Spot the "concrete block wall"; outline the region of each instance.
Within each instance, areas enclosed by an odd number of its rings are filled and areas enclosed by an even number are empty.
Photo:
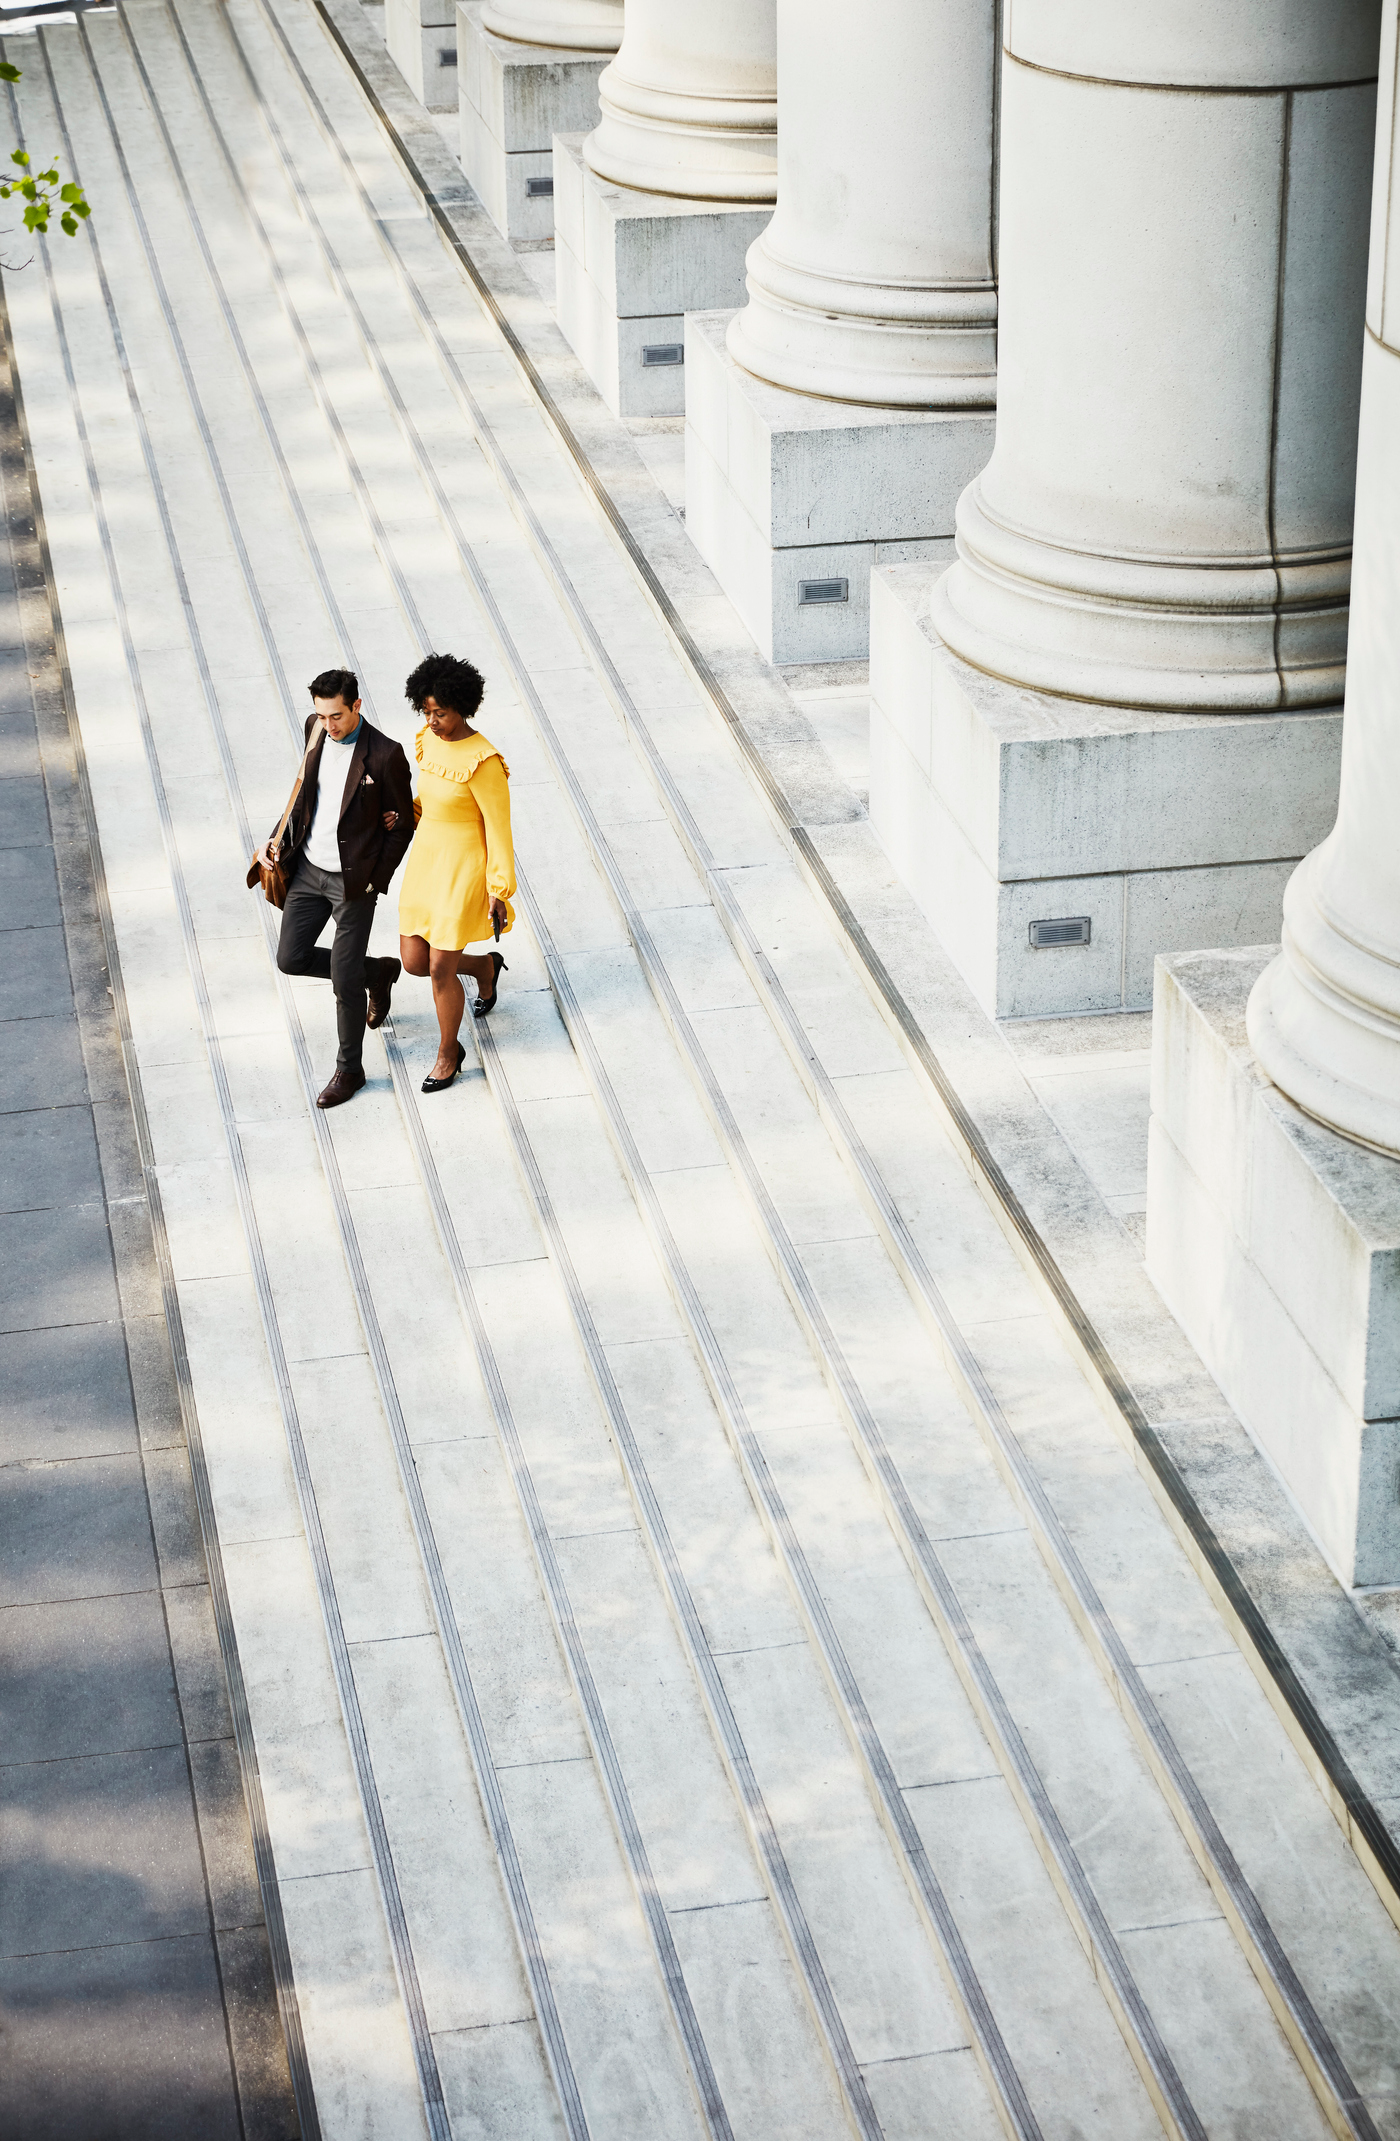
[[[456,111],[458,104],[457,19],[455,0],[384,0],[386,48],[416,97],[430,111]]]
[[[872,573],[870,814],[886,851],[989,1015],[1006,1018],[1149,1007],[1156,954],[1276,938],[1283,890],[1297,859],[1326,834],[1337,810],[1341,709],[1272,715],[1197,715],[1105,707],[1010,686],[955,659],[928,618],[935,569],[901,564]],[[1087,916],[1088,943],[1032,949],[1031,922]]]
[[[460,157],[466,176],[499,229],[510,241],[547,242],[554,237],[554,134],[590,130],[598,120],[598,78],[612,55],[525,44],[498,36],[482,25],[483,0],[460,0],[457,9],[458,90],[461,125]]]
[[[1279,1474],[1342,1582],[1362,1585],[1400,1583],[1400,1161],[1368,1151],[1308,1118],[1271,1083],[1249,1049],[1244,1016],[1250,989],[1278,949],[1271,944],[1159,960],[1154,1013],[1147,1239],[1148,1272],[1221,1388]]]
[[[994,442],[993,415],[877,409],[790,392],[753,377],[731,358],[724,338],[734,311],[688,312],[685,319],[686,509],[687,529],[767,659],[779,664],[864,659],[869,651],[870,578],[874,566],[915,560],[951,560],[956,497],[987,460]],[[804,588],[831,578],[847,583],[844,600],[804,601]]]
[[[557,135],[554,144],[554,196],[558,316],[560,327],[612,411],[623,417],[682,416],[685,408],[685,363],[648,364],[647,350],[684,350],[687,312],[737,309],[744,296],[744,261],[749,245],[771,218],[772,206],[733,206],[644,193],[603,182],[583,161],[581,133]]]

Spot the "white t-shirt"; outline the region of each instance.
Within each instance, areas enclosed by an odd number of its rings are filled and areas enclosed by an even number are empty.
[[[329,734],[325,735],[319,763],[318,785],[311,828],[303,851],[305,858],[325,872],[340,875],[342,866],[338,840],[338,825],[348,776],[359,734],[359,727],[345,741],[336,741]]]

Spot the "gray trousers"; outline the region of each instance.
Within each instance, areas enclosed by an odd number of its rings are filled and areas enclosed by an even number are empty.
[[[373,890],[356,899],[346,899],[342,874],[326,872],[302,858],[291,884],[283,911],[277,957],[278,969],[287,974],[330,979],[336,996],[339,1047],[337,1069],[360,1070],[366,1018],[366,956],[377,897]],[[327,921],[334,919],[335,933],[329,950],[317,943]]]

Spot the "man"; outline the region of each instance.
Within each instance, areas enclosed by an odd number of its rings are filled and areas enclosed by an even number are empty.
[[[391,989],[402,971],[398,958],[366,958],[377,895],[385,894],[415,831],[410,769],[402,747],[363,719],[356,675],[347,669],[331,669],[318,675],[309,687],[314,709],[304,728],[308,743],[318,723],[321,733],[307,760],[302,785],[282,841],[282,860],[291,880],[283,913],[277,962],[282,973],[330,978],[335,991],[339,1046],[335,1073],[317,1098],[321,1109],[341,1105],[366,1083],[361,1049],[365,1026],[378,1027],[389,1014]],[[317,943],[328,919],[334,919],[335,935],[329,951]],[[269,838],[261,856],[266,867],[274,862]]]

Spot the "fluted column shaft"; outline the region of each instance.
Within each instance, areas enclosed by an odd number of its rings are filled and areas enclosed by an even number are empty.
[[[1347,1135],[1400,1157],[1400,127],[1397,123],[1397,0],[1386,0],[1380,76],[1384,89],[1377,133],[1361,406],[1351,630],[1338,817],[1333,832],[1300,864],[1285,893],[1283,951],[1256,984],[1248,1008],[1249,1041],[1265,1070],[1301,1107]]]
[[[617,52],[623,34],[623,0],[491,0],[481,16],[484,26],[495,34],[518,41],[582,51]]]
[[[601,120],[583,147],[586,161],[599,176],[616,184],[693,199],[742,202],[772,201],[776,194],[776,76],[774,0],[627,0],[625,30],[619,54],[600,78]]]
[[[778,141],[778,209],[747,257],[749,302],[731,323],[727,343],[736,361],[763,379],[811,394],[887,406],[990,407],[995,402],[996,330],[993,171],[996,0],[880,0],[854,15],[847,0],[778,0],[777,38],[782,120]]]
[[[946,643],[969,663],[1019,684],[1124,706],[1247,711],[1339,702],[1344,678],[1365,249],[1380,0],[1185,0],[1170,7],[1092,0],[1014,0],[1003,65],[997,446],[958,508],[958,561],[937,590],[933,618]]]

